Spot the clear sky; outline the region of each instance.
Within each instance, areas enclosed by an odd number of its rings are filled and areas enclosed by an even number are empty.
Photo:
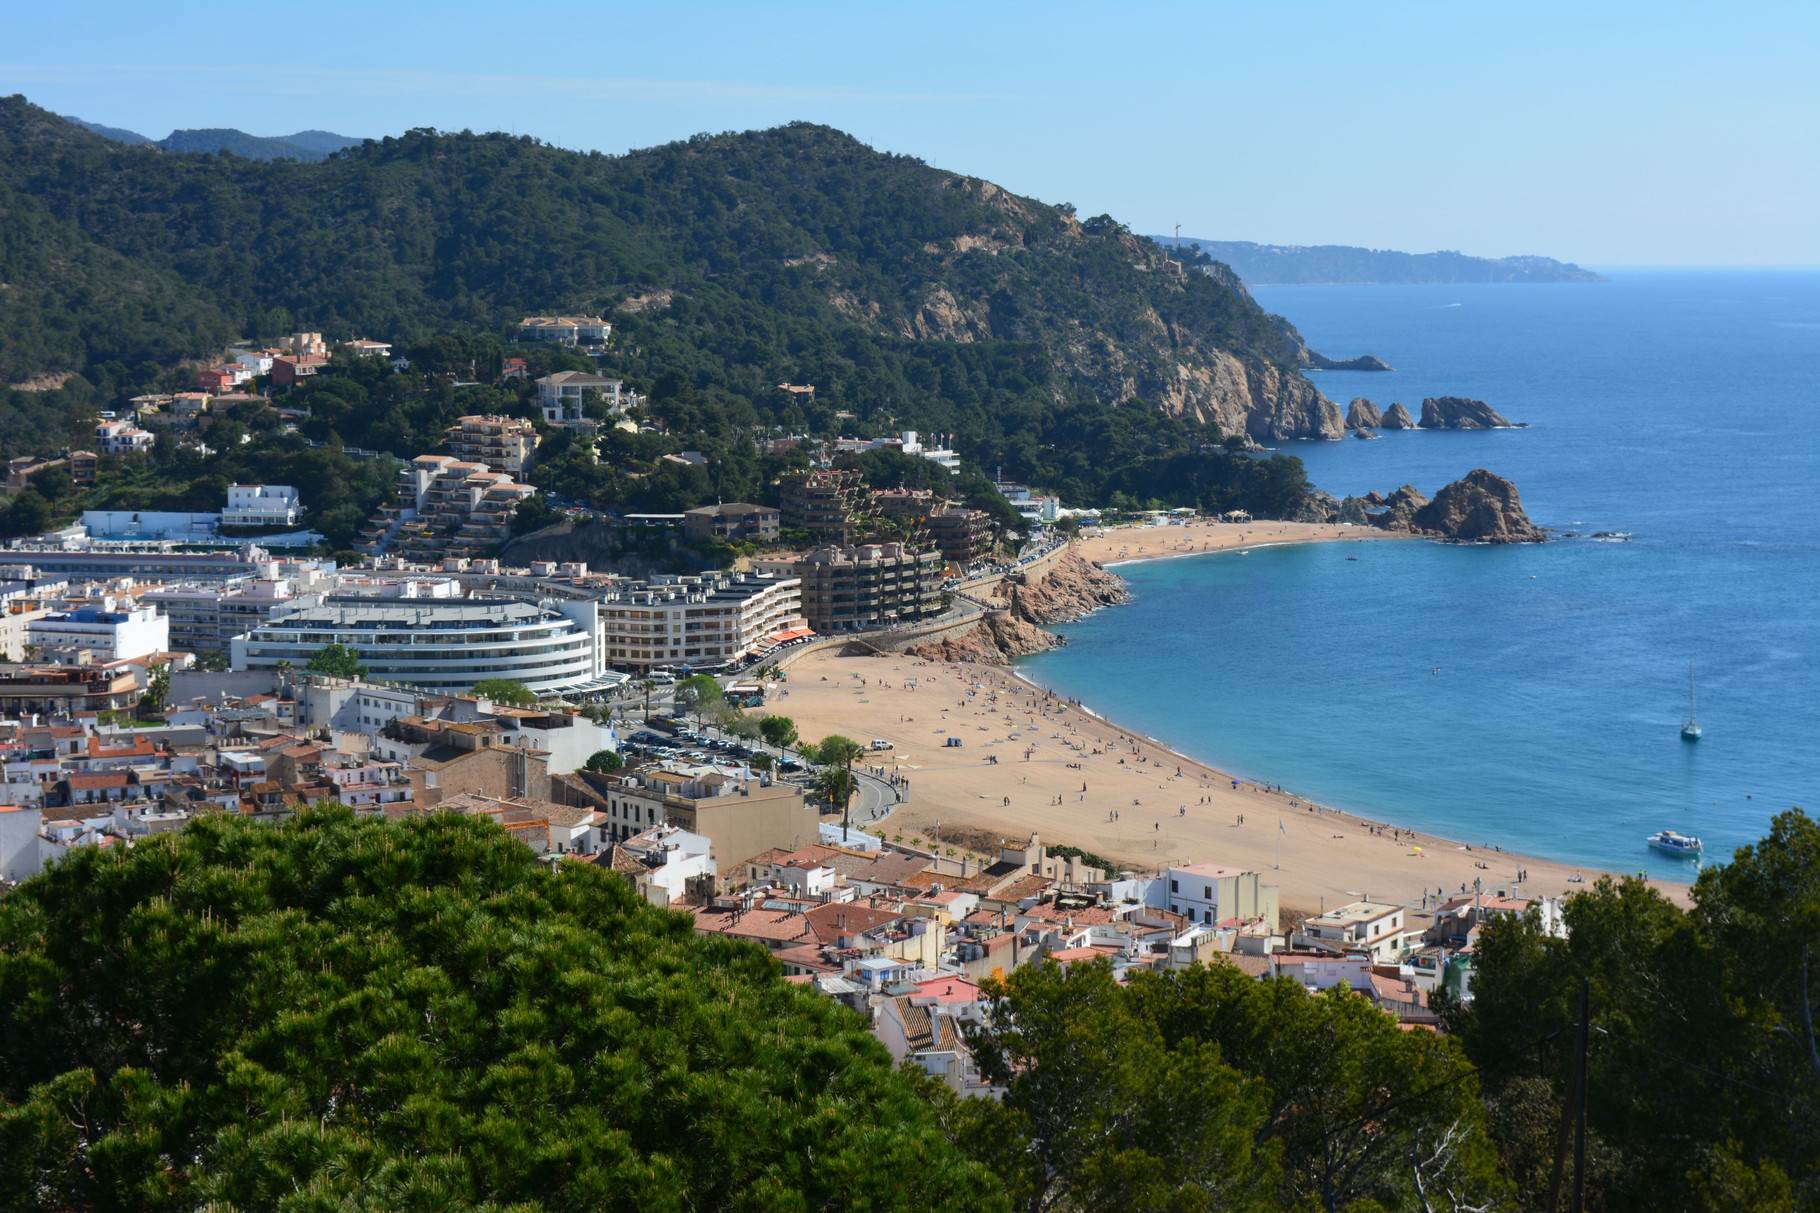
[[[218,4],[97,0],[80,6],[0,0],[0,87],[57,111],[161,137],[174,128],[233,127],[268,136],[312,127],[371,137],[419,126],[516,130],[568,147],[616,152],[688,136],[807,119],[846,129],[874,146],[995,181],[1017,192],[1114,215],[1137,230],[1276,243],[1341,243],[1415,251],[1449,248],[1486,256],[1533,253],[1589,264],[1820,264],[1820,3],[1293,3],[566,4],[390,3]]]

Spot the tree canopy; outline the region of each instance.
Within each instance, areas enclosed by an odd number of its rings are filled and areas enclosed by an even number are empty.
[[[536,694],[519,681],[501,678],[489,678],[477,681],[472,688],[474,694],[510,706],[527,706],[536,702]]]
[[[622,879],[581,861],[550,868],[490,821],[450,814],[392,823],[328,805],[276,826],[211,815],[123,850],[82,849],[0,902],[0,1205],[17,1210],[358,1209],[390,1210],[1003,1209],[995,1179],[944,1140],[914,1081],[897,1073],[859,1015],[781,980],[777,964],[749,945],[695,936],[689,918],[645,906]]]
[[[349,679],[361,679],[367,675],[367,667],[359,661],[358,654],[352,649],[338,642],[332,642],[314,653],[307,664],[306,670]]]

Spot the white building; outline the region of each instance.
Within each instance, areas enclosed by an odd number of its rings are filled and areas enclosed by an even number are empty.
[[[536,693],[555,691],[593,681],[597,672],[592,602],[561,603],[562,608],[505,600],[332,599],[321,604],[278,616],[232,641],[231,659],[234,669],[276,669],[280,660],[302,670],[319,649],[336,642],[354,651],[373,679],[451,693],[467,690],[482,679],[498,678],[518,681]]]
[[[635,882],[644,890],[647,901],[663,906],[682,902],[689,879],[712,875],[716,870],[710,851],[710,840],[704,836],[688,832],[673,826],[661,825],[617,843],[617,855],[643,869],[635,873]]]
[[[0,805],[0,881],[22,881],[38,874],[45,865],[39,837],[43,822],[41,809],[34,803],[20,806]]]
[[[1217,924],[1230,921],[1246,922],[1264,920],[1275,930],[1278,917],[1278,887],[1263,885],[1259,872],[1213,864],[1198,864],[1168,868],[1165,883],[1160,882],[1151,890],[1152,903],[1184,916],[1193,924]]]
[[[159,614],[155,606],[130,607],[123,610],[116,609],[110,597],[102,609],[88,608],[50,614],[27,625],[30,642],[40,649],[36,659],[49,664],[78,665],[80,653],[89,652],[91,665],[141,657],[169,650],[169,619]]]
[[[1408,909],[1404,906],[1358,901],[1305,921],[1303,931],[1308,937],[1330,943],[1348,950],[1365,951],[1377,964],[1394,962],[1401,959],[1407,936],[1419,936],[1421,929],[1410,926]]]
[[[599,317],[549,316],[524,318],[519,327],[519,339],[527,341],[547,341],[570,346],[581,344],[604,344],[609,338],[613,325]]]
[[[220,516],[221,524],[231,526],[293,526],[301,518],[302,509],[297,488],[284,485],[235,485],[229,487],[227,507]]]
[[[96,427],[94,432],[97,452],[101,454],[129,454],[151,450],[155,440],[154,435],[125,421],[106,421]]]
[[[584,393],[591,391],[599,392],[610,409],[616,413],[623,410],[626,403],[621,380],[581,371],[562,371],[537,379],[539,402],[546,423],[558,425],[574,425],[587,420],[583,409]]]
[[[276,350],[258,350],[256,351],[243,351],[237,354],[235,361],[238,365],[247,368],[254,376],[271,374]]]
[[[671,664],[713,668],[729,664],[743,653],[765,650],[787,639],[810,634],[801,612],[801,580],[735,575],[678,578],[672,581],[631,583],[612,587],[599,602],[599,639],[604,661],[618,668],[642,669]]]

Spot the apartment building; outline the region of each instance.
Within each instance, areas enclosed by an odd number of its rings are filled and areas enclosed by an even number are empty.
[[[1419,937],[1423,928],[1413,926],[1406,906],[1358,901],[1306,920],[1302,930],[1307,936],[1347,949],[1367,952],[1374,963],[1395,962],[1401,958],[1407,938]]]
[[[117,608],[112,598],[106,598],[102,607],[56,612],[30,622],[26,627],[30,642],[38,648],[37,660],[53,665],[83,665],[82,654],[89,654],[89,661],[96,664],[125,660],[170,650],[169,623],[154,606],[136,606],[129,603]]]
[[[965,566],[989,554],[995,543],[992,515],[980,510],[949,506],[933,513],[925,519],[924,526],[930,539],[937,547],[944,561]]]
[[[533,424],[528,419],[491,415],[463,416],[445,431],[444,447],[455,460],[484,464],[490,469],[516,477],[530,472],[534,461],[534,453],[540,440]]]
[[[293,526],[300,520],[302,509],[298,489],[287,485],[235,485],[229,487],[227,505],[222,513],[221,524],[229,526]]]
[[[791,852],[814,842],[818,836],[819,811],[806,803],[801,791],[787,784],[771,784],[706,770],[681,772],[647,767],[615,779],[587,781],[607,803],[607,838],[615,844],[665,824],[708,838],[715,863],[721,867],[774,848]]]
[[[684,532],[691,539],[714,538],[729,542],[752,540],[771,543],[778,539],[781,523],[781,511],[769,507],[747,503],[729,503],[695,508],[684,512]]]
[[[932,617],[942,611],[939,578],[941,558],[937,552],[918,552],[899,542],[850,546],[824,546],[795,561],[753,562],[758,572],[788,573],[799,579],[802,611],[809,627],[823,633],[880,627]]]
[[[858,519],[865,496],[863,482],[857,470],[818,469],[784,475],[780,480],[782,497],[781,526],[788,528],[801,528],[823,537],[849,541],[864,527]]]
[[[432,563],[446,556],[475,557],[509,538],[519,503],[535,494],[536,489],[480,462],[459,460],[451,456],[423,455],[399,472],[396,504],[382,507],[362,530],[358,549],[376,556],[396,544],[407,558]]]
[[[600,642],[607,665],[640,673],[658,665],[683,664],[698,668],[715,668],[729,664],[743,654],[763,651],[783,641],[807,634],[800,601],[800,583],[793,577],[755,577],[743,575],[707,575],[662,582],[636,582],[611,585],[599,600]]]
[[[378,599],[332,596],[321,603],[275,617],[230,642],[234,669],[277,670],[280,660],[300,669],[325,645],[336,642],[353,650],[373,680],[450,692],[467,690],[483,678],[515,679],[536,692],[559,690],[591,681],[595,673],[594,633],[584,613],[592,613],[592,604],[563,604],[585,610],[566,612],[534,604],[503,600],[448,600]]]

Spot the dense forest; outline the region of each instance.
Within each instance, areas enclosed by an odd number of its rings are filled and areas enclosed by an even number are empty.
[[[138,391],[185,386],[179,362],[214,356],[231,340],[272,341],[300,328],[416,346],[441,338],[503,342],[526,313],[608,313],[617,327],[601,370],[647,386],[671,434],[688,447],[746,442],[759,430],[878,434],[906,428],[950,435],[965,459],[1090,505],[1128,498],[1282,511],[1303,494],[1299,465],[1250,469],[1221,444],[1274,435],[1319,394],[1296,372],[1300,343],[1289,326],[1263,312],[1229,274],[1177,273],[1160,249],[1104,216],[1080,223],[1069,206],[1048,206],[808,124],[697,139],[615,157],[569,152],[523,137],[418,131],[349,149],[316,164],[165,152],[106,139],[13,97],[0,107],[0,381],[42,390],[0,389],[0,443],[6,454],[41,453],[78,439],[96,411]],[[457,408],[430,384],[346,378],[317,388],[312,408],[343,392],[334,438],[407,458]],[[775,388],[781,382],[814,384],[814,404],[798,407]],[[592,491],[604,505],[633,499],[608,485]],[[722,478],[736,484],[752,469],[728,466]]]
[[[1260,982],[1223,963],[1115,981],[1105,964],[1030,964],[984,984],[992,1018],[970,1036],[981,1072],[1003,1099],[964,1099],[890,1060],[857,1014],[786,980],[758,946],[695,935],[690,917],[646,907],[616,875],[580,861],[550,867],[488,820],[448,814],[392,823],[326,804],[277,826],[212,815],[128,849],[82,849],[0,901],[0,1206],[23,1210],[927,1209],[1535,1213],[1545,1208],[1573,1060],[1581,979],[1591,981],[1585,1207],[1603,1213],[1792,1213],[1820,1208],[1820,1064],[1813,1009],[1820,930],[1820,826],[1797,810],[1778,818],[1767,838],[1701,876],[1684,911],[1639,881],[1606,882],[1567,901],[1567,937],[1545,935],[1536,914],[1489,924],[1474,955],[1476,1001],[1442,1005],[1447,1032],[1410,1031],[1344,985],[1314,996],[1289,977]]]

